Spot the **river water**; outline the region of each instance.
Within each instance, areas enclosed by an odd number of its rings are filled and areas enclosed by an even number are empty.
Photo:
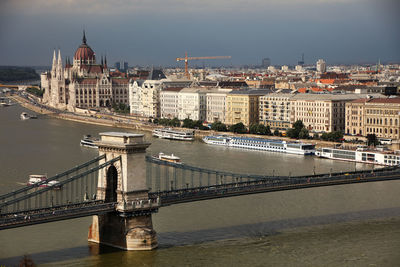
[[[87,234],[91,218],[83,218],[20,228],[0,231],[0,266],[17,265],[26,254],[34,263],[45,266],[251,266],[400,266],[400,180],[362,184],[337,186],[250,195],[175,205],[163,208],[153,216],[154,227],[158,234],[159,246],[158,250],[143,252],[128,252],[88,243]],[[20,121],[19,116],[22,111],[28,111],[17,105],[0,109],[0,195],[20,187],[26,183],[28,175],[33,173],[54,175],[95,157],[98,150],[81,147],[79,142],[83,135],[109,131],[134,131],[59,120],[42,115],[36,120]],[[361,164],[348,163],[295,155],[241,150],[210,146],[197,141],[190,143],[155,139],[148,133],[143,133],[152,144],[146,153],[153,154],[160,152],[178,155],[187,164],[211,169],[242,173],[290,175],[336,171],[347,171],[372,167]]]

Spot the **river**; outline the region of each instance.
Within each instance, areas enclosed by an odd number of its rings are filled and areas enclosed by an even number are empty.
[[[83,218],[20,228],[0,231],[0,266],[17,265],[26,254],[36,264],[46,266],[60,265],[65,266],[397,266],[400,262],[400,180],[371,183],[336,186],[268,193],[196,202],[163,207],[153,218],[154,227],[158,234],[159,246],[158,250],[143,252],[128,252],[88,243],[87,234],[91,218]],[[32,113],[17,105],[0,108],[0,195],[25,185],[29,173],[54,175],[95,157],[97,150],[79,146],[79,140],[86,134],[96,135],[100,132],[111,131],[134,131],[61,120],[38,114],[38,120],[19,120],[19,114],[24,111]],[[260,152],[211,146],[200,142],[183,142],[155,139],[148,133],[144,133],[147,140],[152,143],[147,153],[154,154],[161,152],[178,155],[186,164],[213,169],[242,173],[290,175],[336,171],[346,171],[372,167],[362,164],[356,164],[302,156],[267,152]]]

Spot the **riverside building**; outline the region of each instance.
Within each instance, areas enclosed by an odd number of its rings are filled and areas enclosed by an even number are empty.
[[[161,117],[161,107],[160,98],[161,92],[167,88],[174,87],[178,87],[182,88],[191,84],[191,81],[183,80],[172,80],[167,78],[162,70],[152,69],[149,76],[146,80],[139,80],[131,81],[129,86],[130,104],[130,113],[150,118],[157,118]]]
[[[226,89],[221,88],[210,91],[206,95],[206,108],[207,106],[206,115],[206,121],[210,123],[217,122],[221,122],[225,124],[226,122],[226,111],[227,109],[226,100],[228,93],[232,91],[232,89]]]
[[[259,122],[259,113],[258,100],[260,96],[270,93],[271,91],[267,89],[255,89],[251,90],[245,89],[247,90],[238,90],[232,91],[227,95],[226,100],[227,111],[226,112],[226,124],[231,125],[242,122],[247,127],[251,124]]]
[[[345,131],[346,103],[358,99],[364,98],[367,96],[363,94],[297,94],[290,99],[291,103],[291,117],[290,119],[291,123],[301,120],[307,129],[314,132],[322,132]]]
[[[369,134],[374,134],[378,137],[382,138],[399,139],[400,137],[400,97],[390,98],[373,98],[369,97],[367,98],[355,100],[346,104],[346,128],[345,132],[348,134],[365,136]]]
[[[291,114],[291,98],[295,95],[288,93],[273,93],[259,97],[259,122],[274,129],[285,130],[291,127],[291,120],[290,122]]]
[[[84,108],[82,109],[109,107],[114,103],[123,103],[128,105],[129,101],[128,88],[128,79],[124,77],[112,77],[107,67],[107,58],[101,59],[101,64],[96,64],[96,56],[94,52],[87,43],[85,32],[83,34],[82,43],[75,52],[72,65],[68,57],[64,68],[62,61],[60,49],[58,52],[58,57],[56,57],[56,52],[54,51],[51,71],[45,72],[41,74],[41,84],[44,91],[43,102],[50,106],[71,111],[76,111],[76,108]]]

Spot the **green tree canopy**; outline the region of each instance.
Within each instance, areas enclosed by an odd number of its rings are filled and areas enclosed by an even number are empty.
[[[247,131],[247,127],[246,129],[245,125],[241,122],[230,126],[229,129],[229,131],[236,133],[246,133]]]
[[[379,144],[379,142],[375,134],[367,134],[367,144],[368,146],[372,145],[375,146]]]
[[[211,128],[212,130],[226,132],[227,130],[227,126],[221,122],[219,121],[212,123]]]
[[[308,139],[309,137],[309,132],[306,128],[302,128],[299,133],[299,138],[302,139]]]

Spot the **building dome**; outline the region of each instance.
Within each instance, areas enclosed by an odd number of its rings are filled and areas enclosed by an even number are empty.
[[[74,60],[77,60],[85,62],[85,63],[90,62],[94,62],[95,60],[95,54],[93,50],[87,45],[86,40],[85,31],[83,34],[83,41],[82,43],[76,51],[74,56]]]

